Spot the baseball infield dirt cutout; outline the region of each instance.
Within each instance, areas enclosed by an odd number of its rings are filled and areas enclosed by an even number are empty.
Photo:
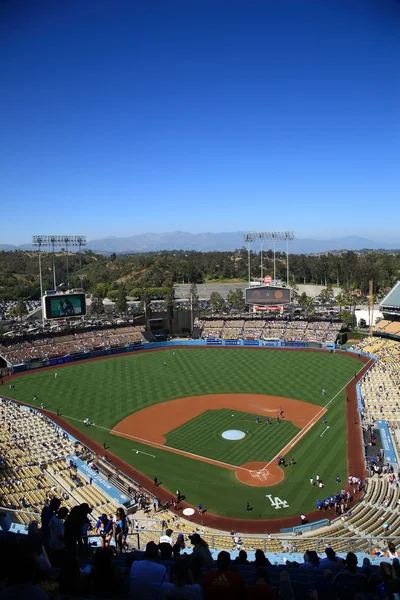
[[[235,471],[236,478],[242,483],[253,486],[273,486],[284,479],[284,470],[276,465],[276,456],[268,462],[253,462],[240,465],[233,465],[167,446],[165,435],[208,410],[214,410],[224,408],[253,413],[261,417],[275,415],[282,409],[285,421],[290,421],[301,430],[277,455],[285,456],[325,413],[326,409],[316,405],[289,398],[259,394],[210,394],[176,399],[148,407],[132,414],[117,424],[111,433],[137,441],[168,451]]]

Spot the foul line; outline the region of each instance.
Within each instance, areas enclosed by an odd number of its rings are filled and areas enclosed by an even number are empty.
[[[137,441],[149,446],[154,447],[174,453],[196,459],[205,462],[233,470],[242,470],[251,473],[252,470],[240,466],[234,465],[213,459],[182,450],[174,448],[148,440],[120,432],[119,431],[95,424],[87,427],[96,427],[118,436]],[[278,456],[283,455],[293,448],[296,443],[310,430],[319,419],[320,415],[325,413],[328,407],[351,382],[355,378],[353,377],[338,391],[324,407],[322,407],[319,411],[301,431],[280,451],[263,467],[262,471],[266,470],[277,458]],[[62,414],[61,417],[79,422],[84,423],[84,420]],[[369,364],[367,363],[356,373],[356,377]],[[50,411],[45,408],[46,412],[57,413],[54,411]],[[371,362],[374,363],[374,359],[370,359]]]
[[[312,428],[319,418],[321,414],[325,414],[327,408],[339,395],[351,383],[366,366],[369,363],[365,363],[356,374],[356,377],[352,377],[332,398],[313,418],[282,450],[278,453],[265,465],[264,469],[267,469],[277,458],[277,457],[285,454],[292,449],[295,444],[302,439],[307,432]],[[369,359],[373,362],[373,359]]]

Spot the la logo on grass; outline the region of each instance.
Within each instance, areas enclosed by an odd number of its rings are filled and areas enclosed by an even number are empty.
[[[282,500],[278,497],[273,498],[272,495],[266,495],[266,499],[267,498],[270,500],[271,504],[275,509],[288,508],[289,506],[288,502],[286,500]]]

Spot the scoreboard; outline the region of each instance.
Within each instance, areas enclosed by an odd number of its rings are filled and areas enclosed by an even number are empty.
[[[42,308],[45,319],[56,319],[83,316],[86,314],[86,299],[84,293],[76,293],[74,294],[61,294],[47,295],[42,298]]]
[[[276,286],[259,286],[261,287],[247,288],[246,291],[245,298],[247,304],[268,305],[282,305],[290,303],[290,288],[284,288]]]

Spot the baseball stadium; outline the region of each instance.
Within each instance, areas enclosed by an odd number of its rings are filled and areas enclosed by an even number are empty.
[[[163,318],[148,318],[115,326],[85,327],[84,315],[65,315],[69,327],[63,326],[63,307],[73,306],[84,314],[87,304],[81,292],[59,292],[42,297],[42,318],[57,324],[57,331],[4,337],[0,349],[2,363],[0,417],[1,434],[0,509],[2,527],[17,536],[27,537],[42,524],[45,508],[62,502],[66,512],[84,510],[85,530],[72,542],[85,566],[98,547],[109,547],[116,552],[116,563],[125,570],[125,560],[144,560],[152,548],[162,548],[164,542],[180,556],[195,557],[198,545],[204,544],[212,560],[227,550],[248,585],[254,580],[254,567],[239,564],[244,556],[256,562],[262,552],[270,579],[275,586],[285,565],[301,565],[304,551],[310,561],[327,551],[327,560],[341,560],[340,553],[350,553],[374,567],[383,556],[394,553],[400,523],[398,461],[399,432],[400,282],[381,301],[382,318],[363,340],[347,339],[342,333],[343,324],[337,317],[296,319],[282,307],[279,317],[253,311],[255,303],[270,308],[292,300],[289,288],[266,285],[246,289],[246,300],[252,312],[230,315],[186,312],[192,326],[190,336],[167,336],[159,342],[161,329],[174,319],[173,306]],[[324,586],[314,574],[297,572],[291,578],[295,598],[301,598],[305,587],[321,591]],[[107,538],[106,527],[122,518],[128,524],[125,536],[117,537],[114,524]],[[57,554],[49,547],[48,558],[57,566]]]

